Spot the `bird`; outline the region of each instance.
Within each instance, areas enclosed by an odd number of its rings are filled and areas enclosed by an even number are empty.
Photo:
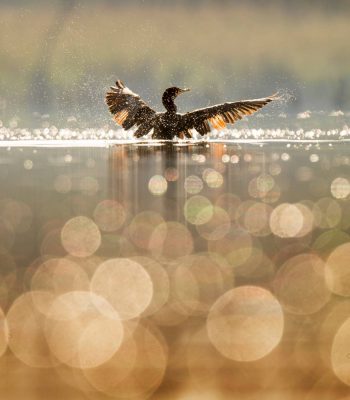
[[[174,101],[179,95],[190,90],[189,88],[170,87],[165,90],[162,96],[162,102],[167,112],[160,113],[155,111],[135,93],[125,86],[121,80],[117,80],[115,86],[111,86],[105,96],[105,101],[115,122],[126,130],[131,129],[136,126],[134,137],[139,138],[146,135],[153,130],[151,139],[172,140],[177,137],[181,139],[193,137],[193,131],[196,131],[203,136],[211,132],[212,128],[219,130],[224,129],[227,124],[233,124],[244,117],[252,114],[274,100],[280,99],[278,93],[263,98],[230,102],[199,109],[182,114],[177,112],[177,107]]]

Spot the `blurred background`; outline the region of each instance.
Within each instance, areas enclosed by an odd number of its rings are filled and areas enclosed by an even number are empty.
[[[0,0],[0,398],[8,400],[169,400],[350,400],[350,135],[350,1],[318,0],[156,1]],[[294,101],[275,105],[221,133],[214,129],[206,143],[166,143],[121,140],[130,137],[115,126],[104,102],[105,91],[118,78],[160,111],[162,90],[173,85],[192,87],[192,91],[178,99],[180,112],[225,101],[269,95],[278,90]]]
[[[39,117],[48,113],[62,127],[74,116],[81,124],[99,126],[110,119],[103,100],[104,92],[117,78],[124,80],[129,87],[158,109],[162,91],[171,85],[190,86],[193,90],[179,101],[180,111],[228,100],[269,95],[277,90],[288,90],[296,98],[288,107],[288,112],[294,113],[306,110],[348,110],[350,106],[350,65],[349,36],[350,0],[297,0],[293,1],[283,0],[262,1],[258,0],[179,0],[175,1],[159,0],[84,0],[0,0],[0,119],[5,123],[15,117],[23,124],[36,124]]]

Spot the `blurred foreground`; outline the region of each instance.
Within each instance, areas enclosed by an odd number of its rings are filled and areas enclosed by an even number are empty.
[[[305,144],[211,144],[200,146],[134,144],[103,148],[61,148],[9,147],[0,149],[0,356],[0,390],[5,400],[80,399],[255,399],[345,400],[350,391],[350,280],[348,270],[350,258],[349,147],[347,143],[314,143]]]

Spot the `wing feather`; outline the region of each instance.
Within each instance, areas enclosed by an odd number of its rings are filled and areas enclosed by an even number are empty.
[[[139,127],[138,134],[147,134],[152,127],[151,121],[155,118],[156,112],[143,101],[138,94],[136,94],[126,87],[122,81],[118,80],[116,86],[112,86],[106,94],[105,99],[107,105],[116,123],[127,130],[131,128],[135,125]]]
[[[257,99],[238,101],[239,102],[226,103],[210,107],[200,109],[184,114],[183,118],[184,124],[184,129],[195,129],[202,135],[209,133],[212,127],[216,129],[221,129],[225,128],[227,123],[232,124],[246,116],[254,113],[272,101],[277,100],[280,98],[277,93],[268,97]]]

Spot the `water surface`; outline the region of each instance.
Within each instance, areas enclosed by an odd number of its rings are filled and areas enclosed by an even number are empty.
[[[46,143],[4,143],[0,150],[0,355],[0,389],[7,399],[55,399],[153,398],[256,399],[326,398],[341,399],[347,394],[350,383],[350,280],[348,270],[350,258],[349,143],[336,141],[278,142],[245,142],[244,137],[240,143],[226,142],[192,144],[146,143],[128,143],[113,145],[107,141],[98,147],[80,142],[48,147]]]

